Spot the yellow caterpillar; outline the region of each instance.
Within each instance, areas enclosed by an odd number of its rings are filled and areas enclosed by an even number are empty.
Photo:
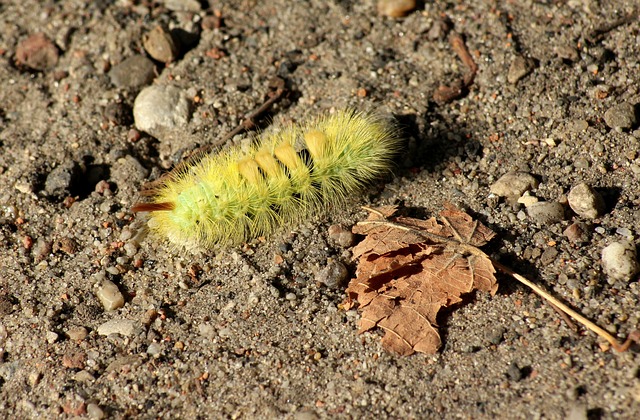
[[[150,213],[149,229],[178,247],[190,249],[201,247],[207,248],[219,244],[236,244],[271,233],[281,227],[294,225],[302,219],[329,207],[342,204],[370,182],[389,172],[399,146],[399,139],[392,124],[379,116],[351,110],[344,110],[297,125],[290,125],[278,131],[260,136],[250,150],[244,152],[238,147],[219,153],[207,154],[197,161],[172,172],[152,193],[151,203],[137,203],[131,211]]]

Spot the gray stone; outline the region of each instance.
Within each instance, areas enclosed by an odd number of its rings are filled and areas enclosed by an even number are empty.
[[[162,347],[161,343],[153,342],[148,346],[147,350],[147,354],[156,357],[160,356],[162,352]]]
[[[576,401],[570,404],[568,413],[565,420],[588,420],[588,416],[587,407],[584,403]]]
[[[619,280],[630,281],[640,270],[640,265],[638,264],[635,244],[627,241],[621,241],[612,243],[603,249],[601,258],[603,270],[608,277],[613,280]]]
[[[346,267],[341,262],[337,261],[330,261],[323,269],[319,271],[315,277],[316,281],[325,285],[330,288],[336,288],[344,284],[348,277],[349,273]]]
[[[114,86],[121,88],[138,88],[150,84],[156,76],[156,68],[154,63],[149,59],[141,55],[135,55],[126,59],[111,69],[109,73],[109,76]]]
[[[352,246],[355,240],[355,236],[350,230],[343,227],[339,225],[333,225],[328,228],[329,237],[334,241],[341,246],[346,248]]]
[[[564,220],[564,207],[558,202],[544,202],[535,203],[526,208],[529,218],[533,221],[541,225],[549,225]]]
[[[520,56],[516,56],[512,62],[509,68],[507,76],[507,81],[512,84],[516,83],[527,75],[533,70],[535,66],[535,62],[531,59]]]
[[[76,162],[65,162],[52,170],[48,175],[45,181],[45,191],[49,196],[61,198],[70,195],[73,188],[79,177],[80,167]]]
[[[605,123],[612,128],[629,129],[635,126],[637,122],[634,104],[624,102],[614,106],[605,112],[604,117]]]
[[[47,331],[46,335],[46,339],[49,344],[53,344],[54,343],[58,340],[59,336],[60,335],[53,331]]]
[[[118,159],[112,166],[111,174],[111,179],[118,186],[118,190],[135,190],[139,184],[147,178],[149,171],[136,158],[130,155],[126,155],[123,157]]]
[[[164,0],[163,2],[166,8],[173,11],[199,12],[201,11],[202,7],[200,3],[196,0]]]
[[[567,197],[569,205],[573,211],[581,217],[589,219],[594,219],[602,215],[605,211],[605,203],[601,195],[590,186],[585,183],[580,183],[572,188]]]

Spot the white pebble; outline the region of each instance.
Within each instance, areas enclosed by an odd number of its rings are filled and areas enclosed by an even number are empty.
[[[88,416],[93,419],[97,419],[99,420],[105,418],[105,414],[104,412],[97,404],[93,403],[89,403],[86,408]]]
[[[180,89],[174,86],[153,85],[142,90],[135,99],[133,111],[135,123],[137,129],[148,133],[157,138],[161,138],[165,130],[169,130],[187,125],[189,117],[189,103],[186,97]]]
[[[626,241],[612,243],[602,250],[602,266],[605,273],[611,280],[621,280],[630,281],[640,270],[640,265],[638,264],[635,244]]]
[[[572,188],[567,197],[569,205],[573,211],[581,217],[589,219],[595,219],[604,213],[605,209],[605,204],[601,195],[590,186],[584,183],[580,183]]]
[[[117,287],[117,285],[110,281],[105,279],[102,283],[96,294],[103,306],[106,311],[111,311],[120,308],[124,306],[124,297]]]
[[[526,207],[528,207],[540,201],[537,197],[526,194],[518,198],[517,202],[524,205]]]
[[[98,334],[103,336],[107,336],[113,334],[119,334],[123,336],[128,336],[132,335],[135,329],[136,325],[136,321],[124,319],[115,319],[106,322],[100,325],[97,330]]]
[[[49,344],[52,344],[56,342],[59,337],[60,336],[56,333],[52,331],[47,331],[46,335],[46,339]]]
[[[524,193],[524,192],[538,187],[538,180],[528,173],[524,172],[509,172],[498,179],[495,183],[490,186],[490,192],[502,197],[521,197]]]

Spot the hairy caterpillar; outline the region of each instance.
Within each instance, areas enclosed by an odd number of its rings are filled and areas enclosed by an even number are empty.
[[[389,172],[393,158],[399,146],[399,139],[393,126],[380,116],[349,110],[342,110],[330,115],[324,115],[300,125],[291,125],[273,133],[263,134],[247,152],[235,147],[223,152],[204,155],[198,160],[170,173],[166,180],[151,191],[151,203],[137,203],[131,211],[150,213],[149,228],[175,245],[184,248],[210,247],[217,244],[235,244],[270,233],[282,226],[289,226],[325,208],[342,204],[369,182]]]

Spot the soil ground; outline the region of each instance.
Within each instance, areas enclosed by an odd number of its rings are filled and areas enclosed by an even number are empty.
[[[443,346],[437,354],[400,358],[382,351],[379,332],[356,335],[358,311],[343,311],[344,284],[318,282],[316,274],[332,260],[354,269],[349,250],[332,241],[327,231],[333,223],[348,227],[367,216],[360,205],[399,204],[425,216],[436,214],[447,201],[464,208],[499,234],[487,252],[540,284],[622,340],[640,324],[638,279],[610,280],[601,269],[601,251],[608,243],[640,236],[640,155],[636,104],[640,103],[640,27],[636,1],[423,1],[403,19],[380,16],[374,1],[203,1],[3,1],[0,12],[0,418],[393,418],[640,419],[640,358],[636,344],[626,353],[615,353],[593,334],[571,328],[541,299],[503,275],[496,296],[478,293],[440,318]],[[141,186],[177,162],[184,152],[220,139],[264,102],[275,75],[288,82],[289,95],[273,106],[260,127],[295,121],[346,106],[395,116],[407,142],[392,178],[371,187],[362,198],[246,246],[186,254],[143,234],[145,222],[130,212]],[[134,131],[133,102],[144,85],[175,86],[190,100],[188,122],[156,137]],[[492,195],[488,188],[510,170],[531,173],[541,184],[530,193],[541,200],[564,203],[565,217],[548,222],[533,219],[519,203]],[[161,24],[183,40],[178,56],[170,64],[155,63],[148,81],[140,68],[128,68],[118,80],[112,70],[132,56],[145,54],[143,36]],[[452,32],[460,33],[478,68],[476,77],[459,98],[437,103],[432,97],[439,85],[452,85],[468,72],[449,42]],[[567,192],[582,181],[591,185],[604,197],[606,210],[596,219],[583,219],[566,207]],[[108,279],[126,298],[123,307],[108,312],[98,298],[98,289]],[[25,51],[23,41],[39,31],[50,40]],[[576,221],[582,223],[583,235],[577,242],[562,232]],[[119,332],[101,336],[99,326],[120,319]],[[632,105],[631,115],[619,111],[624,103]]]

